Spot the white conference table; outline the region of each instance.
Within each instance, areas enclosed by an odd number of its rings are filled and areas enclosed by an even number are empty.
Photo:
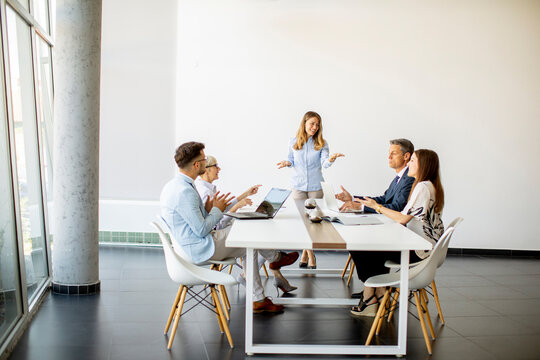
[[[289,198],[283,207],[273,219],[257,220],[235,220],[225,244],[229,247],[246,247],[246,284],[245,351],[248,355],[259,353],[292,354],[344,354],[355,355],[359,354],[392,355],[406,355],[408,291],[409,250],[429,250],[433,246],[422,237],[403,226],[379,214],[368,215],[379,218],[383,223],[376,225],[344,226],[340,224],[325,222],[314,224],[308,220],[303,207],[303,201],[295,201]],[[252,265],[254,249],[268,249],[291,250],[306,249],[346,251],[350,250],[373,251],[401,251],[401,266],[398,339],[398,345],[368,345],[292,344],[253,344],[253,269]],[[356,304],[359,300],[332,298],[277,298],[274,302],[288,305],[341,306]],[[324,206],[320,201],[318,206]]]

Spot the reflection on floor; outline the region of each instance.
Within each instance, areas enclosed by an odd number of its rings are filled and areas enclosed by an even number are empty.
[[[159,248],[114,247],[101,246],[100,251],[100,276],[102,283],[101,295],[73,297],[49,294],[10,358],[15,359],[57,360],[68,359],[253,359],[269,358],[292,359],[302,358],[349,359],[354,357],[259,355],[247,357],[244,352],[244,288],[236,286],[227,289],[232,306],[230,328],[235,344],[234,350],[229,348],[225,335],[220,334],[215,315],[204,308],[192,310],[181,320],[172,350],[166,350],[167,338],[162,333],[177,287],[168,277],[165,267],[163,253]],[[438,339],[433,343],[433,357],[427,354],[419,322],[409,315],[407,359],[540,359],[540,260],[470,256],[472,257],[449,257],[436,276],[446,322],[443,327],[438,320],[433,300],[429,305]],[[371,321],[354,318],[349,315],[347,308],[290,307],[281,315],[256,315],[255,341],[268,343],[287,342],[346,344],[364,343]],[[294,292],[299,296],[326,297],[342,297],[361,290],[362,284],[356,278],[349,289],[339,277],[289,275],[290,283],[300,288]],[[346,260],[346,253],[318,252],[318,268],[341,268]],[[397,320],[385,325],[375,343],[395,343]],[[277,296],[271,280],[266,280],[267,295]]]

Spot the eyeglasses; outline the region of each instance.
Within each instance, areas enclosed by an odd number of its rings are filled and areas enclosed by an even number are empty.
[[[194,161],[194,164],[198,162],[205,161],[205,163],[208,159],[206,156],[205,158],[198,160]]]
[[[206,168],[214,167],[219,168],[218,164],[217,163],[212,165],[207,165]]]

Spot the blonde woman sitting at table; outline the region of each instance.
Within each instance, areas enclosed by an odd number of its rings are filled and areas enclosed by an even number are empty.
[[[407,204],[404,209],[400,212],[387,208],[367,196],[365,200],[359,199],[355,200],[404,225],[425,238],[434,245],[445,231],[441,218],[442,211],[444,204],[444,193],[440,178],[439,167],[439,159],[437,154],[431,150],[420,149],[415,151],[409,163],[409,176],[415,178]],[[400,252],[355,251],[350,253],[355,262],[358,276],[364,283],[369,277],[387,272],[384,264],[387,260],[400,261]],[[384,288],[375,288],[365,287],[359,305],[352,308],[351,313],[356,316],[375,316],[379,300],[384,294]],[[416,262],[429,256],[429,251],[418,250],[410,253],[410,262]]]
[[[201,198],[204,204],[215,195],[217,189],[213,182],[219,179],[219,173],[221,169],[218,164],[216,158],[212,156],[207,156],[207,160],[205,170],[205,172],[197,178],[194,182],[195,187]],[[247,197],[257,194],[258,190],[261,185],[254,185],[248,189],[243,193],[232,200],[226,211],[231,212],[235,212],[242,207],[252,205],[252,201]],[[216,229],[224,229],[232,222],[233,218],[225,215],[222,220],[216,225]]]

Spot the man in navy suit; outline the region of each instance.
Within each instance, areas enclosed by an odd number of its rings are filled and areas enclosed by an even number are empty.
[[[410,192],[415,179],[408,176],[408,163],[414,151],[414,146],[408,139],[396,139],[390,141],[389,156],[389,166],[396,171],[397,175],[393,180],[388,188],[382,196],[372,197],[376,202],[387,208],[398,211],[402,211],[407,203]],[[341,186],[342,192],[336,195],[336,198],[344,202],[340,210],[358,209],[362,209],[367,213],[374,213],[378,210],[366,207],[359,203],[354,201],[354,198],[361,198],[361,196],[353,196]],[[357,272],[361,270],[355,260],[358,252],[351,251],[351,256],[356,265]],[[363,298],[363,293],[353,293],[352,298]],[[379,271],[370,264],[361,264],[372,268],[375,272]],[[382,274],[385,269],[379,269]]]
[[[389,156],[389,166],[396,171],[397,175],[393,180],[388,188],[382,196],[372,197],[376,202],[387,208],[398,211],[402,211],[406,204],[415,178],[408,176],[408,163],[414,151],[414,146],[408,139],[396,139],[390,141]],[[341,186],[342,192],[336,195],[337,199],[343,201],[344,203],[340,210],[358,209],[362,209],[367,213],[375,213],[377,210],[367,207],[363,208],[362,204],[355,202],[350,193]],[[353,196],[356,198],[361,198],[361,196]]]

